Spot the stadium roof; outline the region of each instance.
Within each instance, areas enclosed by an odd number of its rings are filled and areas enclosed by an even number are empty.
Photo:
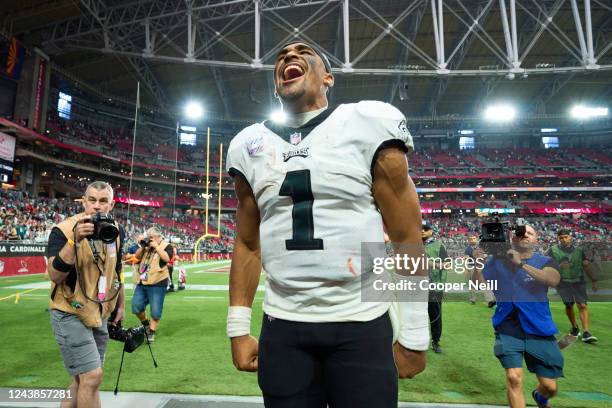
[[[576,101],[607,104],[612,95],[612,0],[219,0],[31,0],[0,3],[0,18],[5,36],[15,36],[30,46],[37,46],[50,56],[57,70],[102,92],[129,100],[135,100],[136,80],[144,86],[143,103],[176,113],[189,98],[200,98],[209,112],[230,119],[259,118],[267,116],[277,104],[273,97],[272,65],[278,48],[289,38],[301,38],[318,44],[330,58],[336,77],[336,84],[329,95],[333,104],[364,99],[376,99],[391,102],[409,116],[473,115],[487,102],[501,99],[515,102],[525,114],[566,112]],[[349,30],[345,37],[345,23],[348,19]]]

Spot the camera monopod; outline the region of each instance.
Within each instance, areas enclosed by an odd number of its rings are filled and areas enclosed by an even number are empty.
[[[144,326],[141,326],[136,334],[135,333],[134,340],[136,341],[124,342],[120,366],[116,382],[116,386],[114,390],[114,395],[117,395],[118,391],[118,386],[122,369],[124,358],[125,352],[131,353],[135,350],[146,340],[147,345],[149,349],[153,362],[155,368],[159,367],[154,357],[150,343],[146,335]]]

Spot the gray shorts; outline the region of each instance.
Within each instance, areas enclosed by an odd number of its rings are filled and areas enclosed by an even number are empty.
[[[556,289],[559,295],[566,306],[570,306],[575,303],[582,304],[587,304],[587,297],[586,282],[567,282],[561,281]]]
[[[51,324],[63,358],[64,364],[69,374],[73,376],[91,371],[103,365],[104,356],[107,342],[109,338],[107,328],[107,319],[103,319],[101,327],[97,328],[90,328],[84,325],[77,316],[54,309],[50,309]]]

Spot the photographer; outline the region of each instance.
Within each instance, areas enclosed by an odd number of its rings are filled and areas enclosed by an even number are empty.
[[[132,301],[132,313],[136,314],[143,326],[147,327],[147,335],[149,343],[154,341],[157,328],[162,315],[164,301],[169,278],[168,264],[173,255],[173,250],[169,243],[164,241],[160,231],[153,227],[146,231],[146,236],[140,236],[138,241],[141,246],[135,254],[139,266],[137,274],[137,281]],[[146,305],[150,305],[151,313],[151,322],[146,318]]]
[[[433,283],[445,283],[447,279],[447,270],[444,268],[442,260],[448,259],[447,251],[442,242],[433,238],[433,227],[430,223],[423,221],[421,237],[424,245],[426,254],[433,262],[434,266],[429,269],[429,280]],[[428,312],[431,330],[432,346],[432,350],[438,354],[443,353],[439,343],[442,335],[442,304],[444,292],[436,290],[430,290],[428,296]]]
[[[586,273],[591,281],[592,290],[597,292],[597,281],[590,270],[590,263],[586,256],[583,248],[574,245],[572,241],[573,240],[570,229],[560,229],[557,233],[559,244],[552,247],[545,253],[559,263],[560,268],[561,280],[557,288],[557,290],[565,305],[566,314],[572,326],[570,331],[570,335],[577,337],[581,334],[577,324],[574,309],[574,303],[577,303],[583,328],[582,341],[586,343],[595,343],[598,339],[589,332],[589,315],[587,305],[587,293],[584,275]]]
[[[70,399],[63,402],[62,406],[100,407],[99,387],[103,376],[102,366],[108,337],[107,320],[115,308],[114,324],[120,323],[124,316],[124,289],[122,283],[121,249],[123,241],[123,232],[109,214],[114,205],[112,188],[106,182],[96,181],[88,186],[82,199],[84,212],[69,218],[53,227],[49,237],[47,252],[48,261],[47,272],[51,280],[50,301],[50,315],[52,327],[68,373],[74,378],[70,387]]]
[[[556,378],[563,377],[563,358],[554,335],[558,332],[552,320],[547,294],[548,288],[556,286],[560,282],[559,267],[553,259],[535,251],[538,239],[535,229],[530,225],[525,225],[522,231],[517,230],[512,236],[512,249],[506,250],[491,257],[484,266],[482,274],[477,270],[478,280],[484,280],[497,281],[497,289],[494,293],[497,299],[497,307],[492,319],[496,338],[494,353],[505,369],[507,394],[510,407],[526,407],[523,392],[523,358],[529,371],[537,375],[538,385],[531,395],[539,408],[549,408],[548,400],[556,394],[557,390]]]
[[[469,267],[466,267],[464,275],[467,284],[475,279],[472,278],[476,275],[475,269],[479,267],[475,265],[475,260],[478,258],[486,259],[486,255],[479,246],[479,238],[477,233],[471,233],[468,237],[468,244],[464,252],[465,259],[471,260],[473,266]],[[493,292],[489,290],[484,290],[484,297],[489,308],[492,308],[496,304]],[[470,287],[469,292],[469,301],[473,306],[476,302],[476,290]]]

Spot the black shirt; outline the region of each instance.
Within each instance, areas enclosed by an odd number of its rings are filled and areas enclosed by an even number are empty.
[[[57,256],[67,242],[67,238],[58,227],[53,227],[49,236],[46,256],[49,258]],[[119,234],[120,240],[119,247],[117,253],[116,271],[118,275],[121,271],[122,248],[125,237],[125,230],[119,225],[120,236]],[[69,272],[65,282],[74,290],[76,283],[77,276],[76,275],[76,270],[73,266]]]

